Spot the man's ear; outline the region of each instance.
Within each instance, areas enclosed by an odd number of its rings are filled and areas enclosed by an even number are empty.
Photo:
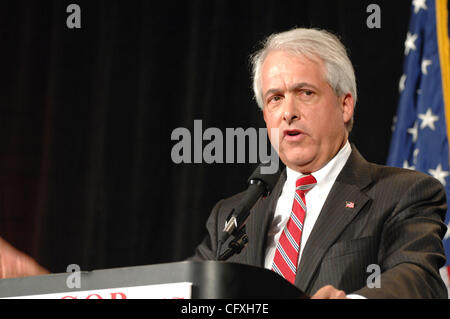
[[[346,124],[350,121],[353,116],[354,112],[354,99],[351,93],[348,93],[340,97],[340,106],[342,110],[343,119],[345,124]]]

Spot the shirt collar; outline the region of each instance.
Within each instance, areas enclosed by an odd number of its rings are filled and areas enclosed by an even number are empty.
[[[351,152],[351,147],[348,139],[345,144],[339,151],[327,164],[317,171],[312,173],[316,180],[318,184],[328,181],[334,181],[344,166]],[[306,175],[286,167],[287,175],[287,182],[295,184],[296,180]]]

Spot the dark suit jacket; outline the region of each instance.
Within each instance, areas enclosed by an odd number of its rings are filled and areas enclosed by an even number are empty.
[[[444,189],[437,180],[427,175],[411,170],[382,166],[367,162],[352,144],[352,153],[336,180],[327,198],[306,244],[300,263],[295,285],[304,292],[311,295],[324,285],[331,285],[348,293],[355,293],[370,298],[447,298],[447,290],[439,274],[439,268],[445,264],[445,256],[442,240],[447,226],[443,223],[447,209]],[[254,206],[246,225],[249,243],[240,254],[232,257],[228,261],[264,267],[266,236],[280,195],[286,178],[285,169],[270,196],[259,200]],[[217,249],[217,234],[221,232],[230,211],[240,202],[243,192],[230,198],[222,200],[216,204],[207,222],[208,235],[197,248],[192,260],[213,260]],[[379,265],[382,273],[380,288],[367,288],[367,279],[374,271],[366,268],[372,264]],[[354,202],[354,208],[346,207],[346,202]],[[221,247],[228,248],[228,242]]]

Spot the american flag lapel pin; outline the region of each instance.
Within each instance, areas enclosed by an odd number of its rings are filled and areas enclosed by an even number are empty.
[[[345,206],[346,208],[350,208],[353,209],[355,205],[354,202],[348,201],[346,201]]]

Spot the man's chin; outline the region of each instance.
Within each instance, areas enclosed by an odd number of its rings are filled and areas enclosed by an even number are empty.
[[[281,158],[282,162],[288,167],[296,171],[298,171],[304,173],[310,173],[310,169],[312,166],[312,161],[306,158],[300,158],[296,157],[292,158],[287,157],[285,158]]]

